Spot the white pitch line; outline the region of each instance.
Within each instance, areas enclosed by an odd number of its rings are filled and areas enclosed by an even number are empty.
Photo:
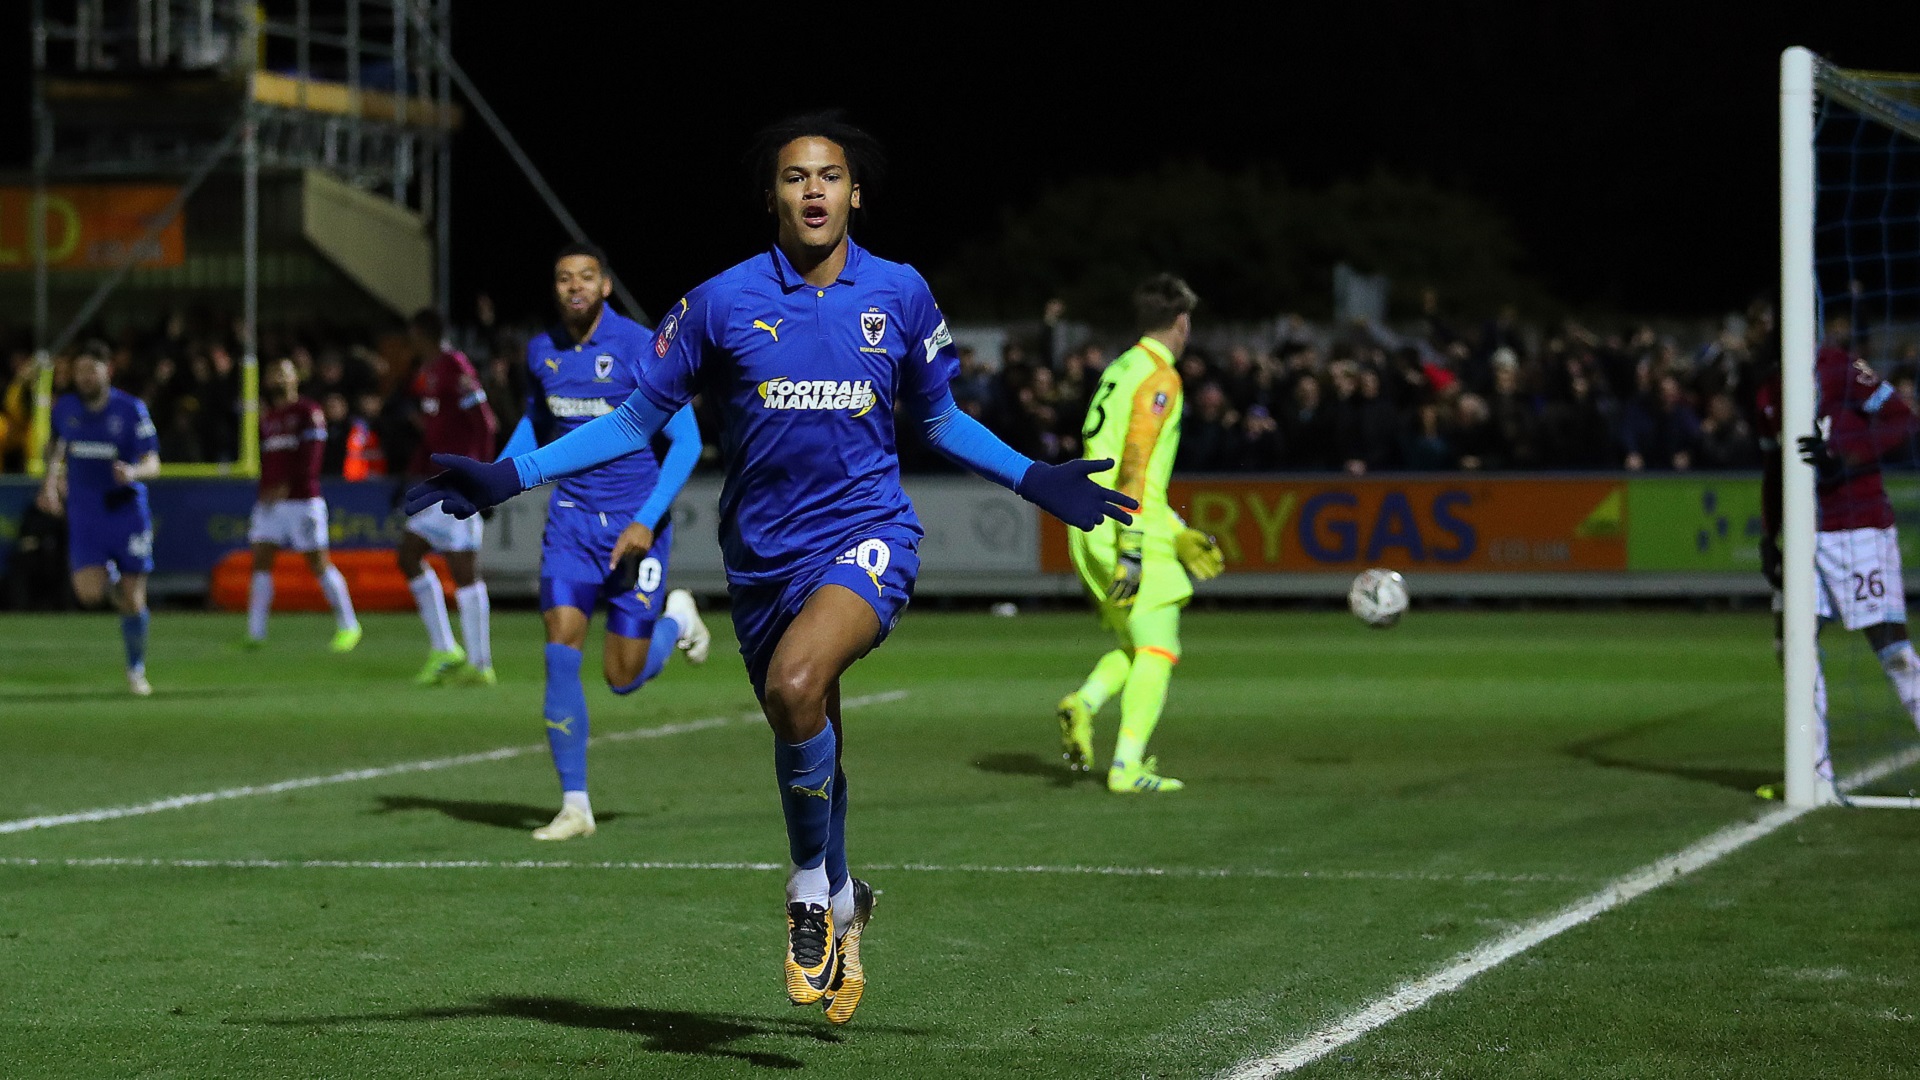
[[[1457,989],[1475,977],[1556,936],[1670,882],[1697,871],[1795,821],[1817,807],[1780,807],[1749,823],[1733,825],[1712,834],[1681,851],[1644,866],[1606,884],[1601,889],[1547,917],[1526,924],[1466,954],[1448,966],[1400,986],[1388,994],[1291,1045],[1264,1056],[1242,1062],[1224,1074],[1221,1080],[1266,1080],[1292,1072],[1358,1040],[1362,1036],[1424,1006],[1438,996]],[[1920,761],[1920,750],[1910,749],[1842,780],[1841,790],[1858,790]]]
[[[400,871],[411,870],[710,871],[786,872],[791,868],[784,862],[716,861],[431,860],[230,859],[103,857],[0,857],[0,867],[89,869],[338,870]],[[1351,870],[1280,870],[1265,868],[1164,867],[1073,864],[1061,865],[1024,865],[936,864],[930,863],[861,864],[862,872],[914,872],[1013,875],[1072,875],[1193,879],[1248,879],[1330,881],[1412,881],[1475,884],[1533,883],[1581,880],[1541,874],[1504,875],[1491,873],[1446,874]]]
[[[461,755],[352,770],[323,775],[174,796],[145,803],[10,820],[0,822],[0,835],[145,815],[221,801],[373,779],[402,774],[435,771],[547,752],[546,743],[505,747]],[[758,712],[731,717],[715,717],[610,733],[590,738],[588,745],[667,737],[707,730],[762,718]],[[905,689],[847,698],[843,710],[904,699],[909,694]]]

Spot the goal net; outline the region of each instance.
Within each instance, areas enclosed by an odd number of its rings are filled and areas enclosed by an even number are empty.
[[[1796,47],[1782,55],[1782,231],[1781,376],[1783,646],[1786,680],[1786,798],[1797,806],[1831,802],[1920,808],[1920,658],[1905,641],[1907,587],[1901,571],[1920,560],[1920,473],[1914,472],[1920,429],[1912,387],[1920,368],[1920,76],[1847,70]],[[1802,439],[1813,438],[1813,464],[1803,462]]]

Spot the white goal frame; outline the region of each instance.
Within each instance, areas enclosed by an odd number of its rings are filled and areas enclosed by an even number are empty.
[[[1799,437],[1814,434],[1816,406],[1815,359],[1819,335],[1814,250],[1816,197],[1815,117],[1819,94],[1839,98],[1860,114],[1920,140],[1920,132],[1853,90],[1844,73],[1801,46],[1782,53],[1780,92],[1781,168],[1781,300],[1779,319],[1782,390],[1779,449],[1782,456],[1783,649],[1785,705],[1785,800],[1789,806],[1804,807],[1843,803],[1854,807],[1920,808],[1920,798],[1845,794],[1920,762],[1920,746],[1874,763],[1861,772],[1830,782],[1820,776],[1816,759],[1820,721],[1815,708],[1815,681],[1818,676],[1816,545],[1817,510],[1813,469],[1799,460],[1796,451]]]

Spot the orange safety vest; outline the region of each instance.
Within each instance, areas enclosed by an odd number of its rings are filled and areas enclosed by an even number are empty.
[[[386,476],[387,470],[384,451],[377,435],[365,421],[356,421],[350,426],[345,445],[345,457],[342,468],[344,479],[351,481],[365,480],[374,476]]]

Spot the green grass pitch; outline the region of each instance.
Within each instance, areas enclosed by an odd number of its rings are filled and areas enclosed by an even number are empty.
[[[596,745],[589,761],[601,832],[589,840],[538,846],[527,835],[558,803],[542,741],[539,619],[524,611],[494,617],[499,688],[416,690],[405,683],[425,652],[415,619],[375,617],[357,654],[327,656],[325,618],[281,615],[265,652],[235,652],[239,617],[161,612],[154,620],[150,701],[125,696],[110,617],[6,617],[0,632],[0,822],[520,746],[526,754],[0,835],[0,1072],[7,1077],[738,1077],[804,1070],[821,1077],[1208,1077],[1296,1039],[1481,944],[1766,807],[1751,789],[1779,776],[1779,682],[1763,614],[1420,611],[1389,633],[1371,632],[1343,614],[1194,611],[1155,752],[1185,793],[1124,799],[1060,771],[1051,709],[1107,645],[1089,616],[914,613],[849,679],[849,696],[886,696],[848,714],[852,863],[883,892],[865,950],[871,983],[857,1018],[843,1030],[785,1002],[779,975],[783,841],[765,734],[720,616],[708,666],[681,664],[631,699],[589,689],[597,734],[681,724],[669,733]],[[1913,1076],[1920,1056],[1920,815],[1828,809],[1548,942],[1299,1072],[1314,1077]],[[1110,705],[1096,744],[1110,750],[1117,719]]]

